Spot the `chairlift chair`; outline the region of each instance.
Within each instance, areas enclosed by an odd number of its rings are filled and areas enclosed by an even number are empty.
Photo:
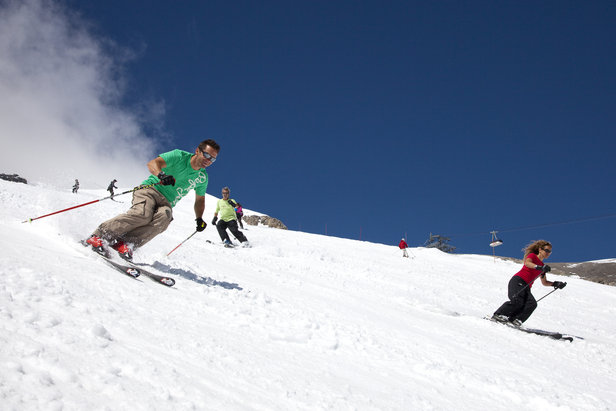
[[[490,244],[490,247],[494,247],[492,248],[499,246],[503,244],[503,241],[496,236],[497,232],[498,231],[491,231],[492,237]]]
[[[494,239],[496,240],[492,240],[490,244],[490,247],[495,247],[499,246],[503,244],[503,241],[499,239]]]

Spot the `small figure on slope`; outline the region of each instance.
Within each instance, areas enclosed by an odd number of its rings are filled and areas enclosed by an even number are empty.
[[[408,258],[408,254],[406,249],[408,248],[408,244],[406,242],[404,238],[402,238],[398,246],[403,252],[403,257],[404,257]]]
[[[113,197],[114,195],[114,189],[115,189],[119,188],[115,186],[115,183],[118,181],[115,179],[113,180],[112,180],[108,186],[107,191],[111,192],[110,193],[110,196]]]
[[[494,314],[492,319],[501,322],[510,322],[516,326],[521,326],[531,315],[537,306],[537,302],[531,292],[531,288],[535,280],[540,277],[543,286],[552,286],[556,289],[561,289],[565,287],[566,283],[558,281],[551,282],[546,279],[546,273],[551,271],[550,265],[544,264],[544,260],[548,258],[552,251],[552,245],[548,241],[542,240],[538,240],[528,245],[525,249],[522,269],[511,278],[508,285],[508,295],[510,300],[501,305]]]
[[[72,193],[77,193],[79,188],[79,183],[78,179],[75,179],[75,182],[73,187],[72,188]]]
[[[228,228],[237,240],[238,239],[243,246],[249,246],[248,240],[238,227],[236,214],[234,209],[237,203],[233,199],[229,199],[230,190],[227,186],[222,189],[222,198],[217,203],[217,204],[212,222],[216,226],[221,239],[226,246],[232,246],[232,243],[226,230]],[[218,217],[220,212],[220,220]]]
[[[236,203],[236,206],[234,207],[237,218],[238,223],[242,230],[244,228],[242,220],[243,215],[243,211],[242,207],[240,203]]]

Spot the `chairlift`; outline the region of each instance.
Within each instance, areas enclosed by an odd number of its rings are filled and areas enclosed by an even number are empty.
[[[492,237],[490,244],[490,248],[491,246],[493,250],[493,254],[494,262],[496,263],[495,251],[495,247],[499,246],[503,244],[503,241],[497,237],[497,235],[498,231],[491,231]]]
[[[492,248],[499,246],[503,244],[503,242],[502,240],[498,238],[496,234],[499,232],[495,231],[491,231],[492,237],[490,244],[490,247],[494,247]]]

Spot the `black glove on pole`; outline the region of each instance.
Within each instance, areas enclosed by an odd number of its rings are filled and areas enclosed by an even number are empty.
[[[161,183],[161,184],[165,186],[170,185],[174,186],[175,184],[175,178],[171,175],[167,175],[163,172],[162,171],[158,174],[157,178],[158,177]]]
[[[200,216],[196,219],[196,223],[197,225],[196,230],[197,232],[201,232],[205,229],[207,225]]]
[[[217,221],[218,217],[217,219],[217,216],[215,216],[212,221],[212,225],[216,225]]]
[[[556,289],[560,289],[564,288],[567,284],[566,282],[556,281],[553,282],[553,287]]]

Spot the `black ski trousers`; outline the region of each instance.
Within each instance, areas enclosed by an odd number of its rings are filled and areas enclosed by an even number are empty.
[[[508,316],[510,321],[517,319],[524,323],[529,318],[537,306],[537,302],[531,292],[530,288],[524,280],[518,276],[513,276],[508,285],[508,296],[510,300],[506,302],[498,308],[494,314]]]
[[[242,243],[248,240],[241,231],[239,231],[238,225],[236,220],[233,220],[226,222],[222,220],[219,220],[216,225],[219,234],[222,241],[228,240],[231,241],[227,232],[227,228],[229,229],[236,239],[238,239]]]

